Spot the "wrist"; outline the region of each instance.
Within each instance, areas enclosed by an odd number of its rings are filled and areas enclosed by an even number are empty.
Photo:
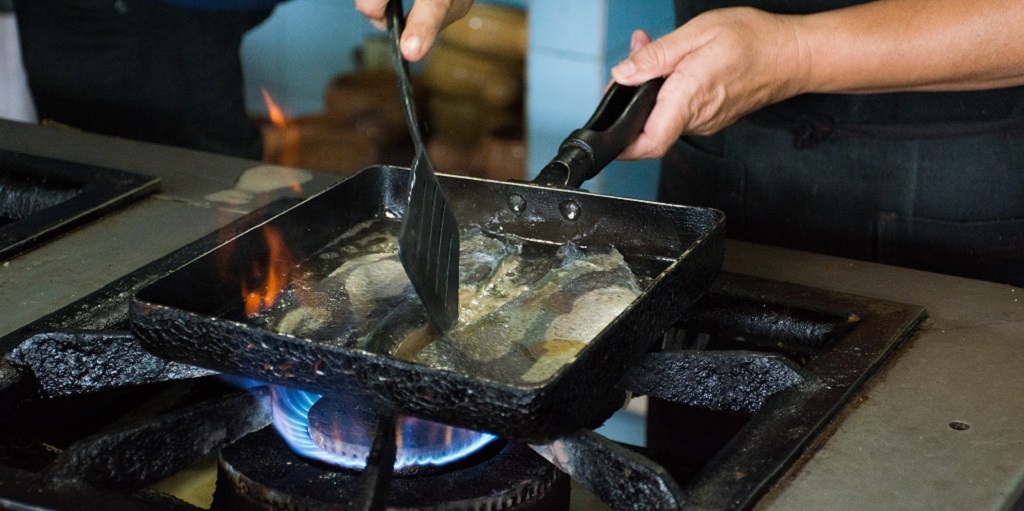
[[[807,28],[802,16],[796,15],[775,15],[778,26],[772,57],[775,65],[776,79],[778,83],[776,102],[784,100],[797,95],[813,92],[813,54],[809,50]]]

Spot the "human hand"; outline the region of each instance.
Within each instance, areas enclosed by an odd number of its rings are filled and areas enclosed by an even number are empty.
[[[433,45],[439,32],[448,25],[464,16],[472,5],[472,0],[417,0],[408,14],[400,42],[400,47],[405,60],[413,62],[420,60]],[[355,0],[356,9],[370,19],[371,23],[380,30],[386,29],[385,10],[388,0]]]
[[[630,57],[612,69],[613,79],[625,85],[638,85],[654,77],[667,76],[659,93],[657,103],[649,117],[643,132],[618,158],[627,160],[662,157],[679,136],[686,134],[701,135],[713,134],[751,111],[799,93],[799,41],[788,17],[771,14],[750,8],[730,8],[706,12],[653,43],[644,31],[633,32]]]

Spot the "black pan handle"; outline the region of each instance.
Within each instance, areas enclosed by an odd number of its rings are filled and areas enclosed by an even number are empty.
[[[629,86],[613,83],[602,99],[595,112],[583,127],[574,131],[561,143],[557,156],[545,166],[532,182],[540,185],[564,188],[578,188],[585,181],[595,176],[641,134],[647,119],[654,107],[664,78],[656,78],[638,86]]]

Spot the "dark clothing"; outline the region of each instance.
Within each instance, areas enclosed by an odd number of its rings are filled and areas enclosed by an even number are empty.
[[[738,239],[996,281],[1024,285],[1024,88],[956,93],[906,93],[871,95],[804,95],[764,108],[711,137],[685,137],[674,145],[664,159],[659,194],[662,200],[719,208],[727,214],[729,236]],[[692,10],[726,2],[677,1],[677,14],[690,15]],[[747,1],[748,5],[778,4],[777,12],[803,12],[789,9],[812,2],[777,0],[773,2]],[[850,2],[814,2],[834,8]]]
[[[17,0],[15,6],[25,67],[40,120],[54,121],[87,131],[256,159],[262,158],[262,143],[259,131],[246,116],[239,51],[242,35],[268,17],[270,9],[235,12],[190,9],[151,0]]]
[[[283,0],[158,0],[166,3],[194,9],[229,11],[240,11],[270,9]]]
[[[192,9],[221,10],[256,10],[273,8],[273,6],[285,0],[160,0],[158,1]]]

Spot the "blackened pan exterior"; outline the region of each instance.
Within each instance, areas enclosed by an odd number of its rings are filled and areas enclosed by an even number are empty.
[[[655,345],[664,331],[711,286],[721,267],[724,250],[724,215],[714,210],[617,198],[583,192],[441,175],[440,179],[461,227],[475,225],[532,239],[588,245],[613,245],[628,258],[655,259],[667,265],[639,298],[583,349],[575,361],[561,368],[551,379],[534,385],[516,386],[420,365],[365,351],[331,346],[247,324],[237,313],[241,299],[239,278],[269,252],[259,228],[253,229],[166,276],[136,294],[131,313],[133,328],[146,350],[166,358],[263,381],[329,394],[359,392],[383,407],[448,424],[534,442],[548,441],[583,427],[596,427],[622,404],[625,395],[617,384],[627,368]],[[408,170],[381,166],[369,168],[268,221],[283,234],[292,253],[302,261],[358,223],[374,218],[401,217]]]

